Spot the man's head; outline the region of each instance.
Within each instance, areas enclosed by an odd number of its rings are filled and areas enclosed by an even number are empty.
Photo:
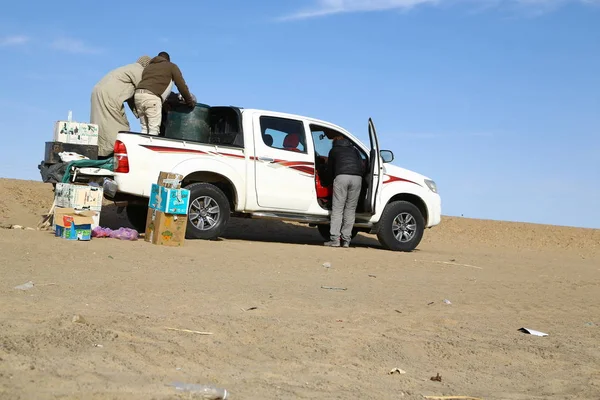
[[[343,136],[337,132],[329,130],[326,130],[325,133],[326,137],[331,140],[338,140],[343,138]]]
[[[168,61],[170,61],[170,57],[168,53],[163,51],[161,51],[158,55],[159,57],[163,57],[164,58]]]

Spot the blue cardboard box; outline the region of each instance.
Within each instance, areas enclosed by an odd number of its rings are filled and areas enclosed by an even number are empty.
[[[161,186],[157,184],[152,184],[152,187],[149,199],[149,208],[168,214],[172,214],[187,215],[189,206],[190,191],[186,189],[172,189]]]

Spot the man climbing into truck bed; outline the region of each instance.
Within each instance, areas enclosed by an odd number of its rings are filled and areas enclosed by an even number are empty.
[[[138,85],[135,94],[135,106],[140,119],[141,133],[159,136],[162,117],[162,105],[171,91],[174,82],[187,105],[192,109],[195,107],[195,101],[189,90],[181,72],[178,66],[170,61],[170,55],[165,52],[160,52],[157,56],[153,58],[143,72],[142,79]]]

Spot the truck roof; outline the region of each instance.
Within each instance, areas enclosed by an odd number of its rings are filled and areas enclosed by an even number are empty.
[[[250,109],[240,108],[241,113],[251,113],[266,114],[280,117],[284,118],[308,120],[316,124],[321,125],[328,127],[334,128],[350,135],[350,136],[354,136],[352,134],[342,127],[331,122],[301,115],[261,109]]]

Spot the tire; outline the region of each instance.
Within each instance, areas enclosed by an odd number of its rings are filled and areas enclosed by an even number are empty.
[[[146,228],[146,223],[148,212],[148,207],[143,205],[131,204],[126,206],[126,214],[130,224],[140,233],[144,233]]]
[[[380,221],[377,235],[380,243],[385,249],[394,251],[411,252],[418,246],[422,239],[425,227],[425,221],[423,216],[419,209],[412,203],[404,201],[396,201],[388,204],[383,211]]]
[[[320,234],[324,240],[329,241],[330,239],[330,225],[328,224],[320,224],[316,226]],[[357,228],[353,228],[351,236],[353,240],[357,235],[359,231]]]
[[[186,187],[190,192],[187,227],[186,234],[186,239],[197,239],[212,240],[216,239],[222,235],[227,227],[229,221],[231,210],[229,200],[222,190],[216,186],[208,183],[193,183]]]

